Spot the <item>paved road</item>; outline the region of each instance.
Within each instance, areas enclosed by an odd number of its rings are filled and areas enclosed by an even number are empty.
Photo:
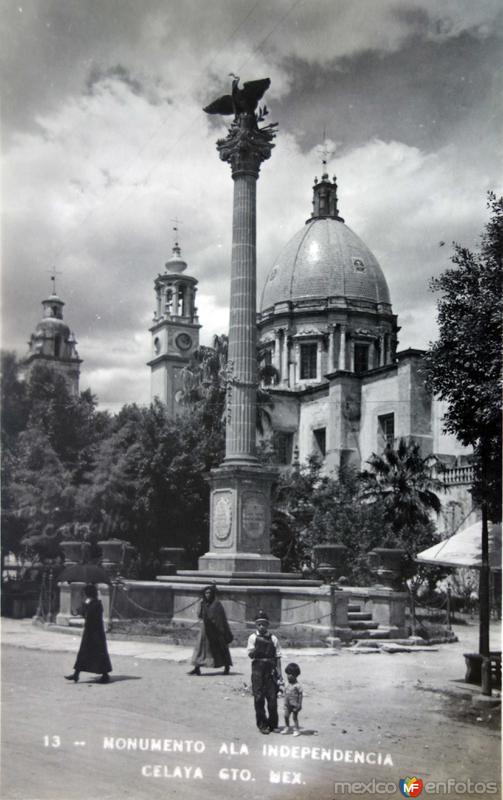
[[[401,776],[418,775],[423,780],[500,781],[499,733],[483,714],[484,722],[453,717],[463,694],[472,692],[463,682],[463,651],[476,649],[477,627],[459,629],[461,641],[429,652],[364,655],[309,651],[288,652],[301,665],[305,699],[302,736],[262,735],[254,728],[252,700],[248,692],[249,663],[242,649],[233,650],[234,666],[229,678],[216,671],[199,678],[187,676],[189,650],[149,643],[110,642],[114,670],[112,684],[99,686],[90,675],[75,686],[62,678],[71,668],[79,638],[40,631],[26,624],[7,621],[3,633],[3,800],[135,800],[220,798],[322,800],[334,798],[334,781],[397,782]],[[477,796],[450,792],[447,797]],[[400,792],[387,792],[386,797],[401,797]]]

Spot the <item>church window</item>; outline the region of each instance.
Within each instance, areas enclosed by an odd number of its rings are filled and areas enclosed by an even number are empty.
[[[354,347],[354,370],[356,374],[360,374],[368,370],[369,366],[368,364],[369,356],[369,346],[366,344],[356,343]]]
[[[326,428],[319,428],[313,430],[313,434],[315,446],[315,452],[316,452],[323,457],[326,455]]]
[[[157,336],[154,340],[154,350],[157,355],[160,351],[161,347],[161,343],[159,338]]]
[[[61,338],[58,334],[55,338],[54,343],[54,353],[55,357],[60,357],[61,353]]]
[[[293,433],[285,432],[276,432],[274,435],[274,447],[277,463],[283,465],[291,465],[293,448]]]
[[[311,379],[317,379],[317,346],[316,342],[311,344],[302,344],[300,347],[300,380]]]
[[[395,434],[394,413],[378,416],[378,450],[384,450],[387,446],[392,447],[394,443]]]

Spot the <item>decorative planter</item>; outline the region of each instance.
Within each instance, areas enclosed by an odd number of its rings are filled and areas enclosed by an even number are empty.
[[[315,570],[322,578],[328,582],[339,579],[346,571],[347,547],[340,544],[322,544],[313,546],[313,561]]]
[[[102,566],[108,573],[113,575],[119,572],[121,567],[125,567],[129,563],[134,552],[134,548],[126,541],[113,538],[111,539],[98,542],[102,552]]]
[[[60,547],[63,551],[65,558],[65,566],[70,566],[76,564],[86,563],[88,560],[91,548],[91,543],[84,541],[65,541],[60,543]]]
[[[179,548],[163,547],[159,550],[161,561],[161,569],[163,575],[169,575],[176,574],[178,569],[183,569],[185,565],[185,548]]]
[[[402,585],[402,578],[403,562],[405,551],[397,548],[391,548],[377,547],[368,554],[369,558],[369,564],[372,571],[376,576],[378,585],[393,589],[400,589]]]

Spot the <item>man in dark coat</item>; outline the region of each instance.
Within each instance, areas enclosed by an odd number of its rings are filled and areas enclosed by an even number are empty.
[[[79,672],[83,671],[101,674],[100,683],[109,683],[109,673],[113,670],[108,652],[103,617],[103,607],[101,602],[98,598],[97,587],[93,584],[86,584],[84,591],[86,597],[82,609],[85,620],[83,633],[79,650],[72,674],[65,676],[67,680],[79,681]]]
[[[228,623],[223,605],[216,597],[216,585],[211,585],[203,588],[203,595],[200,605],[198,615],[202,622],[198,640],[195,647],[191,661],[194,666],[189,675],[201,675],[200,666],[213,667],[224,667],[224,674],[229,674],[232,661],[228,645],[234,639]]]

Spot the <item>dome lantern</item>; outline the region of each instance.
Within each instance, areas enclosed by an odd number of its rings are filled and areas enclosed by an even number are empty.
[[[344,219],[339,216],[337,192],[337,183],[334,175],[331,182],[328,175],[324,171],[320,182],[316,177],[313,186],[313,210],[310,219],[306,220],[306,225],[316,219],[330,218],[344,222]]]

